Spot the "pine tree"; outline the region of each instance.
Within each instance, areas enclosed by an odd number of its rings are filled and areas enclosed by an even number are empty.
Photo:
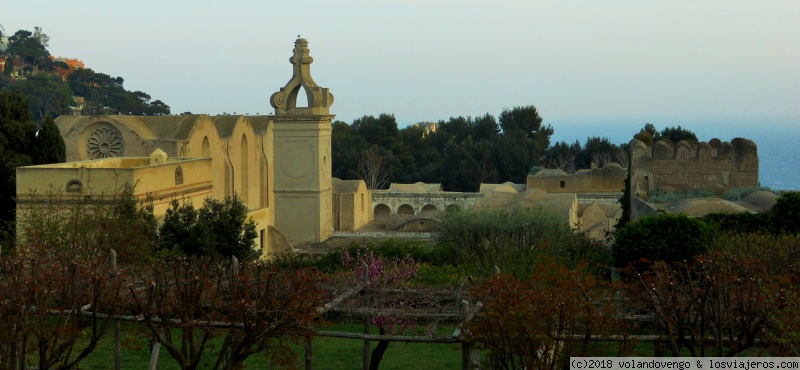
[[[13,235],[13,223],[15,216],[16,205],[15,201],[16,193],[16,167],[34,164],[30,152],[36,139],[36,125],[31,118],[27,100],[24,96],[17,93],[0,92],[0,244],[6,247],[10,246]]]
[[[34,164],[39,165],[39,164],[62,163],[66,161],[66,146],[61,134],[52,117],[48,117],[42,127],[38,132],[36,139],[36,144],[32,149],[32,157]]]

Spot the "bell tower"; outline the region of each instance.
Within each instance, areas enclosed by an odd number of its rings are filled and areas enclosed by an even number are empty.
[[[270,102],[275,111],[273,130],[273,145],[275,166],[274,177],[274,189],[275,225],[294,246],[327,240],[332,231],[331,138],[331,122],[334,116],[329,114],[329,108],[333,102],[333,96],[328,90],[317,85],[310,75],[310,68],[313,58],[309,56],[308,43],[304,38],[298,38],[295,42],[293,55],[289,60],[293,67],[293,75],[286,85],[271,96]],[[300,88],[304,90],[308,103],[308,107],[297,107],[297,98]]]

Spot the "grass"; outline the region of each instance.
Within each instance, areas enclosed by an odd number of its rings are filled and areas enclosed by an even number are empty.
[[[381,363],[380,369],[446,369],[459,368],[461,364],[461,347],[457,344],[397,343],[391,343]],[[338,338],[316,337],[312,343],[312,364],[315,369],[361,369],[363,342],[359,340]],[[122,369],[146,369],[149,363],[150,350],[149,343],[141,330],[134,324],[122,324]],[[97,349],[79,364],[79,369],[106,370],[112,368],[114,363],[112,330],[100,342]],[[200,368],[212,368],[216,353],[222,341],[222,331],[220,337],[214,338],[206,355],[207,360]],[[263,354],[250,356],[246,363],[247,368],[254,369],[272,368]],[[177,364],[162,347],[159,356],[159,370],[180,369]],[[361,332],[362,328],[359,324],[334,324],[317,330],[351,332]],[[297,368],[304,368],[304,347],[297,346]],[[436,335],[446,335],[452,332],[453,328],[441,328]],[[378,343],[371,342],[372,348]]]

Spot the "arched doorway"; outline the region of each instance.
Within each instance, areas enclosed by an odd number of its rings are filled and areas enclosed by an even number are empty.
[[[421,213],[431,213],[438,212],[439,210],[436,206],[431,204],[426,204],[428,205],[423,206]]]
[[[391,213],[390,209],[387,205],[383,204],[378,204],[374,209],[374,219],[377,220],[382,220],[388,218]]]
[[[408,214],[412,215],[415,214],[415,210],[414,209],[411,205],[406,204],[402,204],[398,209],[397,213],[400,214]]]

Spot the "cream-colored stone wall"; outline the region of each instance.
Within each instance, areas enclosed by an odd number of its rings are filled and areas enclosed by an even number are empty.
[[[136,198],[153,197],[156,215],[162,217],[172,199],[188,198],[199,208],[207,196],[217,199],[238,195],[246,205],[250,216],[256,222],[259,235],[258,245],[267,253],[291,248],[288,243],[301,244],[323,241],[331,235],[333,224],[333,191],[331,183],[331,122],[334,116],[328,113],[334,97],[327,89],[317,86],[310,74],[311,63],[306,40],[298,38],[290,61],[294,68],[292,80],[271,97],[270,102],[276,110],[276,116],[226,116],[184,115],[149,117],[123,116],[62,116],[55,121],[67,146],[67,164],[26,167],[18,169],[18,195],[22,204],[32,204],[36,199],[27,195],[32,188],[44,193],[52,182],[54,189],[78,189],[72,195],[83,194],[90,188],[97,192],[113,192],[126,183],[135,184]],[[337,205],[348,228],[357,229],[370,221],[372,213],[372,194],[364,187],[338,197]],[[151,165],[149,156],[156,150],[164,151],[167,163]],[[297,106],[297,95],[302,88],[308,96],[308,107]]]
[[[335,231],[355,231],[372,221],[372,201],[371,193],[367,188],[363,180],[351,180],[345,181],[334,179],[342,185],[337,188],[337,184],[333,183],[333,191],[332,198],[333,202],[332,215],[332,226]]]
[[[527,181],[528,188],[535,188],[543,190],[549,193],[568,193],[599,192],[619,192],[623,190],[624,186],[624,181],[627,175],[626,170],[617,164],[610,164],[600,168],[586,169],[569,174],[563,173],[555,173],[543,172],[528,176]]]
[[[134,197],[141,202],[149,197],[153,202],[155,215],[162,216],[173,198],[187,199],[200,206],[206,197],[211,195],[212,181],[210,174],[210,159],[172,160],[162,165],[149,165],[150,158],[114,158],[109,159],[48,165],[21,167],[17,169],[17,196],[20,207],[31,205],[50,196],[50,193],[59,193],[65,197],[100,197],[117,193],[126,184],[135,184]],[[180,173],[180,184],[177,180],[177,173]]]

